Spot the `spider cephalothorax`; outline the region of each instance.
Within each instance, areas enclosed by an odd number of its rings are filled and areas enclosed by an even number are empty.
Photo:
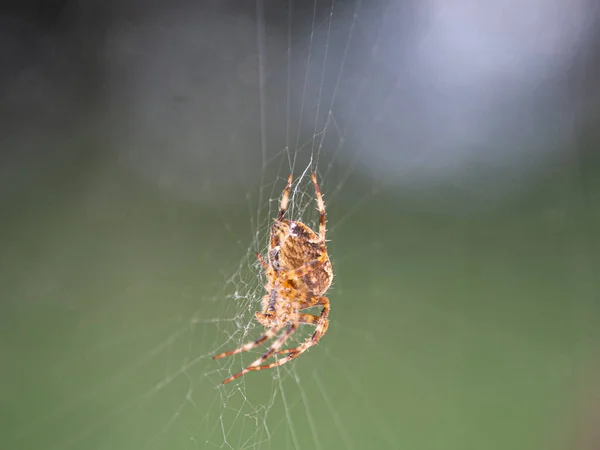
[[[256,312],[256,319],[267,328],[266,332],[257,339],[242,346],[237,349],[214,356],[215,359],[240,353],[256,347],[281,332],[279,336],[265,353],[244,370],[226,379],[225,384],[251,371],[266,369],[282,365],[298,356],[317,343],[326,331],[328,326],[329,300],[322,296],[332,284],[333,273],[327,250],[325,238],[326,230],[326,218],[325,207],[315,175],[311,174],[315,189],[318,208],[320,215],[318,234],[302,222],[284,219],[288,204],[292,175],[290,175],[281,199],[279,213],[271,227],[269,249],[266,262],[259,253],[257,257],[264,268],[267,280],[266,289],[268,293],[262,299],[262,312]],[[315,326],[315,332],[303,344],[291,349],[279,350],[291,335],[296,331],[300,324],[307,324]],[[299,311],[316,306],[322,306],[321,314],[317,316]],[[269,364],[261,365],[275,353],[287,355]]]

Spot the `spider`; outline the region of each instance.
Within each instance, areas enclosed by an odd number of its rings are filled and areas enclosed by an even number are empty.
[[[262,300],[262,312],[255,312],[256,320],[268,329],[260,337],[234,350],[215,355],[212,359],[218,359],[247,351],[257,347],[282,332],[264,354],[240,372],[222,381],[226,384],[250,372],[278,367],[294,359],[319,342],[327,330],[330,305],[329,299],[323,296],[332,283],[333,273],[326,246],[326,215],[324,202],[314,172],[311,177],[315,188],[317,205],[320,216],[318,234],[302,222],[285,219],[293,175],[290,175],[280,201],[279,212],[270,229],[270,240],[267,261],[258,253],[256,255],[266,274],[267,282],[265,287],[268,293]],[[305,342],[294,348],[279,350],[302,323],[315,326],[315,331]],[[315,306],[323,306],[320,315],[307,314],[300,311]],[[263,363],[275,354],[281,354],[285,356],[270,363]]]

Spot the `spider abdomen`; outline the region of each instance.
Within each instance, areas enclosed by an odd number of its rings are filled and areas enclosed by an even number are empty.
[[[310,274],[305,275],[302,279],[307,291],[308,291],[315,296],[319,296],[325,293],[329,288],[332,282],[332,274],[331,267],[328,260],[323,266],[323,268],[313,270]]]

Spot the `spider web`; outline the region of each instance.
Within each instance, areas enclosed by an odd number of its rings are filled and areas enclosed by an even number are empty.
[[[301,27],[297,32],[294,23],[296,13],[292,1],[287,4],[287,32],[284,58],[278,46],[271,52],[263,2],[257,2],[257,77],[260,99],[261,178],[256,199],[249,195],[248,211],[256,210],[256,216],[250,215],[250,227],[253,231],[253,240],[240,264],[226,282],[226,289],[221,293],[226,319],[220,318],[212,323],[218,328],[213,354],[233,349],[254,339],[264,331],[254,319],[254,312],[259,309],[264,290],[265,278],[255,256],[256,250],[265,255],[268,248],[268,228],[279,207],[280,196],[288,173],[294,174],[287,217],[305,222],[314,229],[319,229],[314,189],[310,180],[310,172],[317,172],[323,190],[327,190],[327,201],[334,204],[337,191],[343,189],[352,171],[353,159],[347,155],[341,158],[353,118],[354,109],[361,105],[360,91],[351,97],[347,106],[336,100],[339,90],[349,89],[356,79],[349,80],[345,72],[348,52],[356,42],[354,35],[361,7],[361,0],[345,5],[333,1],[324,5],[314,2],[308,27]],[[318,408],[326,408],[329,425],[333,424],[339,437],[338,445],[353,448],[352,440],[315,367],[302,375],[292,363],[262,373],[263,377],[245,377],[216,389],[218,419],[207,416],[204,433],[208,445],[235,448],[326,448],[319,431],[321,420],[315,412],[314,393],[318,393]],[[217,362],[212,370],[203,372],[204,379],[216,386],[223,379],[239,372],[263,353],[267,345]],[[268,110],[268,95],[285,99],[284,123]],[[313,331],[302,326],[285,345],[290,348],[307,339]],[[285,130],[285,146],[281,145],[268,134],[267,127]],[[286,69],[272,76],[272,83],[266,82],[268,67],[283,67],[283,61]],[[329,221],[329,231],[335,233],[335,222]],[[366,73],[354,73],[355,77],[362,76],[361,83],[365,81]],[[332,47],[343,52],[336,54],[330,53]],[[199,319],[202,328],[208,325],[206,321]],[[330,179],[338,179],[336,185],[331,186]],[[332,175],[335,166],[342,172]],[[345,106],[347,114],[337,114]],[[362,202],[373,194],[362,195]],[[283,81],[283,86],[277,86],[277,81]]]
[[[238,44],[246,55],[223,53],[224,67],[238,69],[221,77],[251,87],[243,94],[237,92],[226,124],[211,122],[211,112],[185,81],[160,69],[180,64],[168,59],[169,51],[187,41],[209,53],[222,48],[222,25],[204,21],[197,31],[197,16],[186,22],[183,13],[171,13],[173,22],[189,24],[180,35],[165,40],[151,19],[152,49],[165,57],[151,66],[171,90],[155,93],[156,78],[137,76],[134,83],[147,84],[128,93],[145,128],[124,122],[132,148],[122,158],[123,167],[134,168],[160,192],[149,206],[135,206],[145,221],[135,224],[123,245],[132,252],[107,253],[105,260],[121,259],[128,275],[118,284],[120,273],[113,273],[116,292],[100,289],[95,307],[77,327],[100,337],[91,344],[68,342],[76,358],[53,363],[74,373],[91,360],[95,372],[72,378],[54,406],[16,432],[23,443],[44,441],[44,448],[191,448],[271,449],[402,448],[402,442],[428,435],[432,422],[448,435],[464,432],[483,449],[488,437],[459,423],[454,407],[463,401],[461,380],[467,375],[453,364],[472,353],[485,361],[486,355],[468,346],[486,333],[505,344],[501,354],[518,366],[555,364],[549,391],[569,377],[569,362],[560,358],[588,336],[585,331],[564,335],[553,351],[538,349],[527,325],[511,322],[514,334],[508,333],[501,315],[523,317],[518,301],[489,314],[457,305],[459,314],[435,299],[444,298],[446,286],[457,283],[448,264],[430,270],[428,261],[466,250],[452,246],[461,236],[460,222],[438,228],[426,220],[416,225],[397,219],[399,233],[423,225],[439,232],[438,237],[400,245],[391,242],[398,230],[385,234],[377,222],[388,218],[368,206],[391,177],[386,168],[380,169],[381,181],[361,180],[361,169],[385,166],[370,146],[387,143],[396,180],[413,193],[447,180],[443,174],[460,172],[472,155],[448,150],[436,135],[409,139],[396,152],[394,138],[419,126],[412,114],[430,114],[412,108],[395,131],[395,97],[413,106],[417,103],[382,56],[398,43],[383,42],[382,33],[404,26],[390,18],[404,17],[422,27],[419,8],[395,3],[333,0],[305,5],[291,1],[277,8],[258,0],[253,19],[231,19],[230,27],[245,29]],[[359,266],[361,281],[338,276],[328,293],[332,306],[329,330],[320,343],[296,360],[278,368],[249,374],[225,386],[220,383],[259,357],[267,346],[213,362],[212,355],[236,348],[262,334],[263,328],[253,319],[264,294],[265,277],[254,253],[266,254],[269,225],[276,215],[287,175],[294,173],[288,216],[317,229],[318,217],[310,173],[315,170],[327,208],[329,249],[336,275],[351,263]],[[84,197],[83,213],[93,220],[106,220],[107,213],[96,211],[109,196],[114,174],[95,181],[101,188]],[[496,294],[482,288],[492,303],[505,304],[514,292],[502,287],[509,276],[500,255],[490,270]],[[116,29],[113,40],[124,60],[139,56],[135,38]],[[592,330],[595,306],[590,301],[571,313],[578,330]],[[545,211],[544,226],[558,231],[567,221],[558,208]],[[582,297],[597,290],[591,279],[567,270]],[[206,82],[207,73],[202,56],[186,65],[193,81]],[[192,127],[197,122],[208,123],[201,136],[187,141],[175,124]],[[494,364],[476,380],[510,378],[513,371]],[[493,202],[507,193],[496,184],[471,196]],[[523,157],[512,167],[502,157],[491,166],[523,171],[534,163]],[[461,138],[461,127],[451,120],[440,125],[440,135]],[[159,112],[148,97],[172,96],[173,108]],[[179,159],[156,150],[176,144],[191,151]],[[128,194],[121,216],[139,200],[126,183],[117,190]],[[377,281],[385,275],[413,288],[380,288]],[[569,121],[560,119],[567,131],[550,136],[554,150],[570,134]],[[386,367],[374,372],[360,362],[366,354]],[[311,334],[306,326],[285,345],[291,347]],[[480,398],[466,398],[466,414],[478,410]],[[159,124],[168,130],[162,141],[147,130]],[[515,383],[491,398],[497,402],[514,393]],[[404,301],[402,318],[389,315],[390,307]],[[591,272],[593,256],[574,262]],[[470,179],[462,179],[464,185],[450,184],[452,189],[469,191]],[[530,436],[541,434],[542,424],[530,423]],[[456,384],[447,386],[436,375],[440,370]],[[507,184],[514,190],[523,179],[515,175]],[[194,204],[194,208],[175,206],[174,198]],[[344,231],[355,221],[358,231],[348,237]],[[148,242],[158,235],[164,240],[148,249]],[[395,263],[369,266],[380,257]],[[558,324],[559,308],[547,314]],[[59,378],[65,371],[51,370],[49,377]],[[210,138],[217,136],[218,147],[210,148]],[[442,349],[433,357],[427,354],[433,347]],[[423,256],[422,247],[430,249],[430,258]],[[221,102],[228,107],[231,98],[225,95]],[[148,159],[149,150],[163,156]],[[377,383],[385,387],[379,390],[367,389]],[[197,212],[197,204],[206,205],[206,211]],[[153,213],[155,203],[163,216]],[[402,354],[403,362],[389,356]],[[403,79],[411,79],[409,66]],[[481,328],[468,328],[469,320]]]
[[[265,279],[254,252],[267,253],[268,226],[277,214],[280,196],[288,174],[293,173],[295,178],[291,188],[288,217],[303,221],[318,230],[318,217],[310,173],[315,170],[328,202],[332,205],[353,169],[353,155],[344,154],[346,140],[351,133],[354,112],[364,100],[361,96],[360,85],[365,82],[366,73],[354,69],[350,78],[346,66],[348,53],[357,43],[355,34],[360,18],[362,1],[345,4],[339,2],[313,3],[312,10],[302,10],[308,23],[296,22],[299,12],[292,1],[286,4],[287,26],[281,36],[270,36],[264,5],[259,0],[256,13],[256,38],[257,56],[251,77],[259,86],[259,112],[261,163],[259,184],[247,197],[249,225],[252,238],[240,261],[215,292],[167,342],[158,352],[183,353],[164,378],[144,395],[143,405],[151,406],[159,396],[169,395],[175,402],[154,437],[144,447],[161,448],[177,436],[189,441],[191,446],[243,449],[266,448],[329,448],[321,439],[321,418],[314,408],[324,409],[329,427],[333,427],[340,443],[348,448],[354,447],[349,433],[315,366],[301,374],[293,363],[223,385],[222,380],[240,371],[263,353],[266,346],[218,361],[212,361],[211,355],[236,348],[260,335],[265,330],[253,319],[264,293]],[[291,347],[307,338],[312,331],[304,327],[285,344]],[[341,97],[345,103],[339,102],[338,92],[358,88],[354,95]],[[336,225],[343,217],[338,216],[329,222],[330,233],[335,233]],[[321,348],[321,361],[334,359],[334,355]],[[373,194],[368,192],[358,197],[357,208]],[[284,136],[269,134],[269,129],[285,130]],[[315,392],[320,400],[315,405]],[[358,45],[365,45],[365,36]],[[302,356],[312,356],[316,350]],[[271,98],[279,99],[279,106]]]

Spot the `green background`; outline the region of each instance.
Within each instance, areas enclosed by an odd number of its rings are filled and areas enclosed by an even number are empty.
[[[329,206],[330,245],[336,276],[331,292],[331,327],[319,345],[279,372],[251,373],[239,382],[219,388],[220,381],[243,366],[242,360],[212,361],[209,356],[250,338],[241,333],[263,294],[253,253],[250,213],[245,200],[236,208],[208,209],[164,195],[111,165],[71,160],[72,164],[49,165],[44,176],[4,207],[1,280],[3,448],[156,448],[211,448],[227,444],[234,448],[260,448],[573,449],[597,416],[598,332],[599,185],[596,166],[565,164],[516,201],[485,213],[453,214],[418,211],[390,190],[368,195],[369,201],[353,211],[344,209],[344,189]],[[333,174],[324,183],[324,192],[336,182]],[[350,177],[348,186],[359,186],[362,181]],[[258,326],[248,330],[252,337],[261,331]],[[278,188],[285,177],[274,177]]]

